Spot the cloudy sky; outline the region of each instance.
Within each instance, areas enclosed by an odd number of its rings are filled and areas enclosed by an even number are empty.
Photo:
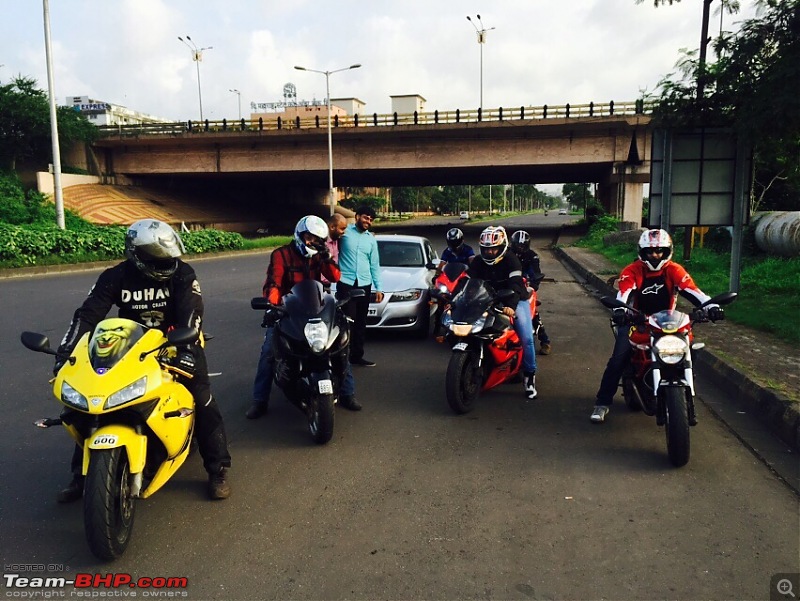
[[[225,0],[49,0],[56,100],[62,105],[68,96],[87,96],[168,119],[183,120],[199,116],[197,71],[190,49],[177,39],[188,35],[200,47],[214,47],[204,52],[200,73],[204,118],[237,118],[239,96],[229,90],[240,89],[242,113],[247,115],[251,102],[281,102],[284,83],[295,83],[299,100],[325,100],[325,76],[293,69],[294,64],[325,71],[362,63],[362,68],[331,75],[331,97],[357,97],[366,103],[366,112],[390,113],[390,95],[419,94],[427,99],[427,110],[473,109],[479,107],[481,54],[474,26],[478,13],[485,28],[492,28],[483,47],[483,106],[487,108],[635,100],[642,90],[653,91],[661,78],[672,71],[682,48],[695,49],[699,46],[702,0],[692,0],[655,9],[651,0],[638,5],[632,0]],[[4,24],[0,45],[0,82],[20,74],[35,78],[42,89],[47,89],[42,0],[0,0]],[[742,0],[743,13],[723,16],[724,29],[738,29],[737,22],[753,14],[752,0]],[[711,32],[719,31],[719,15],[711,16]]]

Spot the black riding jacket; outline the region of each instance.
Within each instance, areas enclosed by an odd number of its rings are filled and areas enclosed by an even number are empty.
[[[529,299],[529,293],[522,276],[522,267],[518,258],[509,248],[501,260],[493,265],[489,265],[478,255],[470,264],[467,272],[469,276],[477,277],[486,281],[497,291],[504,289],[512,289],[516,295],[505,304],[514,309],[519,301]]]
[[[145,276],[128,260],[104,271],[90,291],[84,303],[75,311],[73,319],[59,347],[59,352],[70,353],[84,333],[94,330],[95,326],[105,318],[114,305],[119,306],[118,317],[130,319],[148,327],[158,328],[166,333],[169,328],[185,326],[201,329],[204,308],[200,288],[193,268],[179,259],[178,268],[172,277],[164,282],[158,282]]]

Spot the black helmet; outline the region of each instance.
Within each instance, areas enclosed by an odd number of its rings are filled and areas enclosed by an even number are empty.
[[[458,250],[463,243],[464,237],[463,232],[458,228],[451,228],[446,235],[447,244],[450,249],[454,251]]]
[[[178,258],[186,251],[178,234],[167,224],[161,221],[153,219],[144,219],[134,223],[128,228],[125,238],[125,257],[134,264],[136,268],[146,276],[157,281],[166,281],[174,274],[178,266]]]
[[[512,249],[516,254],[519,254],[530,249],[530,236],[525,230],[518,230],[513,233],[510,240]]]

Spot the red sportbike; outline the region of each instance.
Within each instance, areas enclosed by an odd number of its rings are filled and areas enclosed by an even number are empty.
[[[451,303],[454,291],[461,280],[467,277],[467,265],[459,262],[446,262],[441,272],[434,281],[431,293],[432,303],[436,303],[437,307],[434,316],[434,336],[438,342],[444,342],[444,337],[446,333],[446,329],[442,324],[442,316]]]
[[[522,346],[513,327],[513,319],[502,313],[503,301],[513,297],[511,290],[495,292],[485,281],[477,278],[469,278],[453,299],[450,308],[444,313],[442,321],[448,332],[447,339],[452,345],[452,352],[446,375],[446,395],[449,406],[458,414],[470,413],[480,393],[515,378],[522,367]],[[536,303],[535,294],[532,298],[533,307]]]
[[[690,452],[689,427],[696,425],[694,380],[692,361],[692,349],[702,348],[702,343],[693,344],[693,324],[711,321],[705,308],[709,305],[723,305],[731,303],[738,295],[733,292],[726,292],[714,297],[689,314],[676,310],[661,311],[648,316],[613,297],[601,297],[601,301],[606,307],[626,310],[626,325],[631,325],[629,337],[633,351],[629,368],[623,373],[622,380],[623,397],[630,410],[642,411],[649,416],[656,416],[657,425],[665,427],[668,457],[674,466],[679,467],[688,463]],[[616,325],[612,319],[612,328]]]

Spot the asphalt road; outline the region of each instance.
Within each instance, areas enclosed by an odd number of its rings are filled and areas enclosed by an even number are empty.
[[[60,411],[47,386],[52,360],[23,349],[18,339],[20,330],[42,331],[58,341],[98,272],[1,280],[0,399],[0,548],[5,574],[16,573],[11,564],[54,564],[39,576],[115,572],[139,577],[186,576],[189,599],[725,599],[769,599],[774,574],[799,571],[798,497],[701,405],[692,440],[692,458],[686,468],[673,469],[666,458],[664,435],[651,418],[628,412],[620,402],[602,427],[589,423],[593,396],[612,345],[606,310],[546,251],[541,261],[547,278],[540,291],[544,321],[553,341],[554,354],[539,358],[538,399],[527,401],[519,384],[500,387],[482,397],[473,413],[456,417],[444,399],[444,376],[450,351],[443,345],[384,335],[369,337],[366,356],[379,364],[374,368],[355,368],[357,395],[366,408],[361,413],[338,411],[334,439],[322,448],[311,443],[302,415],[275,391],[270,416],[255,422],[244,419],[261,338],[260,316],[249,308],[249,299],[260,292],[267,256],[251,255],[193,261],[201,281],[207,309],[207,330],[216,336],[207,349],[215,390],[225,417],[233,455],[232,498],[220,503],[205,500],[205,473],[195,456],[161,492],[138,504],[133,540],[123,558],[109,565],[96,562],[84,542],[80,504],[58,506],[54,494],[67,479],[71,444],[62,430],[39,431],[31,422]],[[526,225],[541,249],[563,216],[512,219],[510,229]],[[445,218],[426,232],[437,248],[444,244]],[[480,225],[464,224],[468,242],[476,245]],[[141,589],[98,592],[143,595]],[[4,578],[5,597],[14,595]]]

